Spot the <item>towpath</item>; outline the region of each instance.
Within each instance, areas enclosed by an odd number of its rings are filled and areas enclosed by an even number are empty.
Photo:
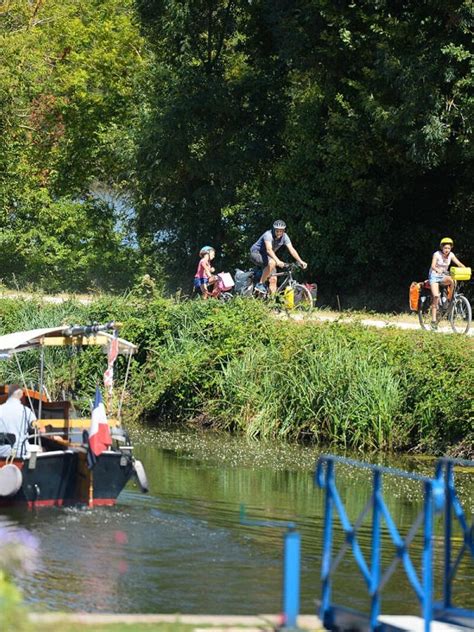
[[[359,323],[366,326],[381,328],[391,327],[406,330],[421,330],[416,315],[409,314],[389,315],[378,314],[374,315],[347,311],[339,312],[317,308],[310,314],[293,313],[289,315],[283,312],[279,312],[276,317],[283,319],[291,318],[291,320],[305,322],[311,321],[318,322],[324,322]],[[69,294],[51,295],[34,294],[23,292],[15,292],[5,291],[0,293],[0,298],[40,299],[46,303],[61,304],[70,300],[76,301],[82,304],[89,304],[100,298],[97,296],[84,294],[80,295]],[[447,323],[440,326],[436,333],[445,334],[454,334],[452,329]],[[467,335],[471,337],[474,336],[474,323]]]

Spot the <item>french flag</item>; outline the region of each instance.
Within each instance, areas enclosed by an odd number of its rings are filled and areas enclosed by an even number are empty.
[[[89,447],[94,456],[97,457],[109,447],[112,445],[110,431],[107,419],[105,407],[102,400],[100,389],[97,386],[96,390],[94,406],[92,411],[91,420],[91,425],[89,433]]]

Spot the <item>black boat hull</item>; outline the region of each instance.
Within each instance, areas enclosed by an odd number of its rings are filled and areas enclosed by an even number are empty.
[[[31,509],[42,507],[81,505],[96,506],[112,506],[127,483],[135,473],[133,459],[129,454],[118,451],[107,451],[98,457],[92,470],[88,469],[85,451],[67,449],[40,453],[36,456],[25,459],[15,459],[13,463],[21,470],[22,478],[21,488],[14,494],[9,496],[0,496],[0,507],[15,506],[24,506]],[[4,459],[0,459],[0,468],[6,463]]]

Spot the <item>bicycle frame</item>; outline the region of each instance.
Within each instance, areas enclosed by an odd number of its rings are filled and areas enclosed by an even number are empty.
[[[446,297],[446,284],[440,287],[440,295],[437,306],[436,319],[436,325],[444,318],[450,323],[452,328],[455,333],[468,333],[472,316],[472,310],[469,301],[460,290],[462,287],[463,283],[454,281],[451,298]],[[424,293],[420,297],[418,312],[419,323],[425,329],[434,328],[430,324],[431,319],[432,305],[434,299],[431,291],[425,289]]]
[[[447,291],[448,287],[447,285],[443,285],[440,289],[440,294],[438,302],[437,310],[440,312],[440,316],[439,320],[444,317],[449,318],[454,307],[455,302],[456,298],[462,295],[458,290],[461,282],[454,280],[453,283],[454,284],[451,298],[449,300],[446,295],[446,302],[442,304],[441,300],[443,291]],[[432,299],[433,301],[433,294]]]
[[[274,272],[271,276],[279,277],[283,277],[282,281],[279,285],[277,284],[276,294],[280,293],[288,286],[290,286],[294,283],[296,283],[296,281],[293,277],[292,271],[293,267],[289,268],[280,272]],[[289,264],[292,266],[295,264]]]

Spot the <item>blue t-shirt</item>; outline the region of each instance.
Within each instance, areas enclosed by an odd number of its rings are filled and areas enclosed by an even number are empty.
[[[282,246],[291,246],[291,241],[287,234],[285,233],[278,239],[274,237],[272,230],[268,230],[259,238],[251,248],[251,252],[256,250],[262,254],[266,254],[267,252],[265,242],[271,242],[273,251],[275,252]]]

